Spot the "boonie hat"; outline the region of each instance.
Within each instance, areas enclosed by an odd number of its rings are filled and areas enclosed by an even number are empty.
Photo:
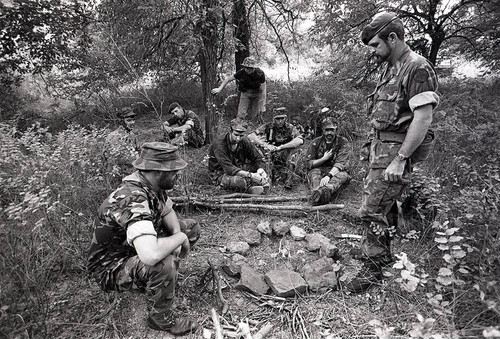
[[[245,58],[241,65],[241,66],[255,68],[256,66],[256,62],[254,58],[252,57],[248,57],[246,58]]]
[[[244,120],[240,118],[235,118],[230,121],[230,126],[233,131],[246,132],[248,128],[248,123]]]
[[[142,145],[141,153],[138,159],[136,159],[132,164],[136,169],[143,170],[171,171],[184,169],[187,165],[187,162],[182,159],[177,153],[178,147],[168,143],[162,142],[147,142]]]
[[[386,27],[391,23],[398,20],[400,24],[403,25],[396,13],[392,12],[382,12],[375,15],[372,19],[370,23],[363,28],[361,36],[362,41],[366,46],[370,40],[378,34]]]
[[[287,117],[287,112],[286,107],[279,107],[274,110],[274,118],[283,117]]]

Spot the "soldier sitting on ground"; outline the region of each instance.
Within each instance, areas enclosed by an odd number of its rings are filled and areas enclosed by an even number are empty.
[[[109,172],[120,177],[124,174],[130,174],[133,170],[131,164],[138,156],[140,148],[136,131],[134,130],[136,113],[130,107],[122,108],[117,115],[120,120],[120,125],[106,137],[104,155],[108,164],[110,165],[111,169]]]
[[[306,156],[307,165],[309,169],[308,178],[309,184],[311,191],[311,203],[314,205],[328,204],[331,200],[332,194],[340,189],[342,185],[346,183],[350,180],[350,175],[346,172],[347,168],[349,152],[348,141],[337,133],[338,127],[332,118],[325,118],[322,123],[323,135],[313,140],[308,149]]]
[[[245,135],[249,125],[242,119],[236,118],[231,121],[230,126],[230,131],[218,139],[213,142],[209,150],[209,170],[211,177],[213,183],[227,189],[259,195],[263,193],[269,186],[267,175],[264,169],[265,163],[262,156],[257,149]]]
[[[150,142],[143,145],[140,156],[132,164],[138,170],[124,178],[121,185],[99,206],[92,242],[89,250],[88,271],[104,291],[138,291],[146,293],[149,303],[149,314],[147,322],[150,328],[167,331],[175,335],[182,335],[195,330],[198,326],[196,321],[187,317],[177,317],[171,309],[174,299],[179,267],[179,260],[188,254],[193,244],[199,239],[200,226],[194,219],[187,219],[179,221],[170,198],[166,195],[166,191],[174,187],[178,172],[188,164],[177,155],[177,147],[161,142]]]
[[[272,174],[272,181],[275,183],[281,180],[287,186],[289,185],[290,175],[292,170],[288,164],[291,152],[302,145],[304,141],[302,136],[295,126],[287,122],[287,115],[285,107],[279,107],[274,112],[273,122],[262,125],[253,132],[249,134],[248,138],[254,143],[259,146],[265,155],[267,155],[268,162],[267,166]]]
[[[172,117],[163,123],[163,126],[170,139],[176,140],[174,143],[180,146],[184,145],[185,143],[196,148],[201,147],[204,143],[204,136],[201,122],[198,116],[192,110],[186,110],[176,102],[174,102],[169,106],[168,113],[173,113]]]

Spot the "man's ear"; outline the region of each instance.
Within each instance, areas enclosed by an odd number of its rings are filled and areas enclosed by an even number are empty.
[[[395,43],[398,38],[396,33],[395,32],[391,32],[388,37],[388,41],[392,43]]]

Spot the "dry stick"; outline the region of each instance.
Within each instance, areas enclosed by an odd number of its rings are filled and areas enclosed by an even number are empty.
[[[261,196],[251,195],[251,197],[245,198],[238,197],[234,198],[224,198],[223,196],[201,197],[189,197],[185,196],[177,197],[171,197],[171,200],[176,203],[185,203],[193,201],[197,201],[217,203],[239,203],[262,202],[275,202],[298,201],[302,201],[307,200],[307,197],[294,197],[272,196]]]
[[[264,336],[267,336],[273,327],[273,325],[271,324],[267,324],[261,328],[253,337],[253,339],[262,339],[266,337]]]
[[[215,333],[215,339],[224,339],[223,337],[222,330],[220,324],[218,315],[214,308],[212,308],[211,311],[212,319],[214,327]]]
[[[196,201],[191,202],[196,205],[214,209],[218,209],[218,208],[230,210],[251,210],[259,211],[270,210],[268,211],[277,210],[288,210],[306,212],[322,211],[326,211],[340,209],[344,208],[346,206],[343,204],[330,204],[318,206],[312,206],[290,205],[281,205],[239,204],[217,204],[207,203]]]
[[[213,277],[214,289],[215,290],[217,294],[216,294],[222,304],[222,314],[226,313],[228,308],[228,304],[224,297],[222,293],[221,287],[220,278],[218,270],[213,264],[209,258],[207,258],[207,261],[211,268]]]

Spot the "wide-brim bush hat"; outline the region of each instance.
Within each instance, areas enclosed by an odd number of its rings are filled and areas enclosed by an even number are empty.
[[[256,66],[256,62],[254,58],[252,57],[249,57],[245,58],[241,65],[242,66],[246,67],[255,68]]]
[[[148,170],[167,171],[174,171],[183,169],[187,166],[187,162],[180,158],[177,151],[178,147],[168,143],[162,142],[147,142],[142,145],[141,153],[138,159],[135,160],[132,164],[136,169],[150,171]]]

